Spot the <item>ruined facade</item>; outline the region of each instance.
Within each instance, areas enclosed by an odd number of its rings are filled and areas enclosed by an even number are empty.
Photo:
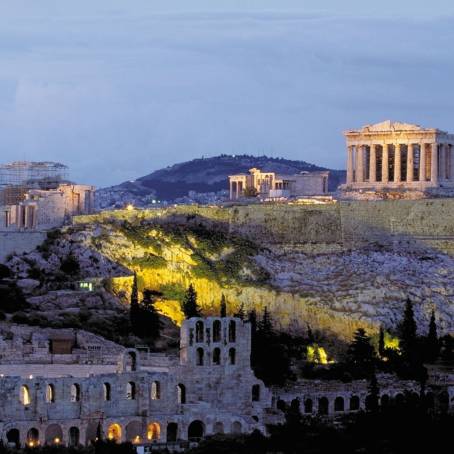
[[[158,442],[175,442],[179,440],[198,439],[208,434],[249,432],[257,428],[264,432],[267,412],[272,403],[271,393],[254,375],[250,367],[250,325],[234,318],[212,318],[203,319],[194,318],[184,322],[181,331],[180,357],[173,357],[120,347],[89,334],[32,335],[25,340],[17,333],[10,339],[0,339],[0,396],[2,403],[0,410],[0,430],[3,441],[16,445],[58,444],[76,445],[88,443],[101,434],[106,438],[137,443]]]
[[[344,133],[347,145],[347,180],[344,190],[395,190],[424,191],[432,189],[444,188],[449,189],[454,188],[454,135],[438,129],[424,128],[417,125],[388,121],[377,124],[365,126],[357,130],[349,130]]]
[[[328,182],[329,172],[302,172],[298,174],[290,175],[281,175],[274,172],[263,172],[258,169],[254,168],[249,170],[249,174],[239,174],[229,176],[230,199],[235,200],[244,196],[246,190],[250,189],[254,190],[262,198],[268,199],[273,199],[315,195],[325,195],[328,191]]]

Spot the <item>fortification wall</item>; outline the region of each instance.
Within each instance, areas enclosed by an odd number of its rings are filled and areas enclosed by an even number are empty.
[[[22,231],[20,232],[0,232],[0,262],[4,261],[10,253],[15,253],[19,254],[24,252],[28,252],[34,249],[46,239],[46,232],[35,231],[33,232]]]

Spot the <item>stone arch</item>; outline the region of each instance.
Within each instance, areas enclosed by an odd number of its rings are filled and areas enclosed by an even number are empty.
[[[205,426],[202,421],[198,420],[194,420],[189,424],[188,429],[188,439],[191,440],[199,440],[204,437],[205,433]]]
[[[360,400],[359,396],[354,395],[350,397],[349,408],[350,411],[358,411],[360,408]]]
[[[81,398],[81,394],[80,385],[76,383],[75,383],[71,385],[71,402],[79,402]]]
[[[186,389],[185,385],[181,384],[178,384],[177,387],[177,400],[179,404],[185,404],[186,402]]]
[[[68,432],[68,446],[71,447],[77,447],[80,443],[80,431],[78,427],[74,426],[71,426]]]
[[[212,359],[213,365],[220,365],[221,363],[221,352],[220,348],[216,347],[213,351],[213,361]]]
[[[176,442],[178,438],[178,424],[174,422],[171,422],[167,424],[167,429],[166,434],[167,432],[166,441],[169,442]]]
[[[310,398],[306,398],[304,402],[304,413],[309,414],[311,414],[313,411],[313,400]]]
[[[151,385],[151,399],[154,400],[159,400],[161,397],[161,385],[159,381],[153,381]]]
[[[98,437],[98,433],[103,435],[103,430],[102,426],[101,421],[96,421],[92,420],[88,422],[85,433],[85,443],[88,444],[91,442],[96,441]]]
[[[34,428],[29,429],[27,433],[27,440],[26,442],[28,447],[35,447],[39,445],[39,433],[38,429]]]
[[[16,428],[12,428],[6,433],[7,443],[12,445],[14,444],[16,448],[20,448],[20,431]]]
[[[63,437],[63,432],[61,426],[58,424],[51,424],[46,428],[45,433],[45,443],[47,444],[51,444],[58,445],[62,443]]]
[[[213,430],[215,434],[224,434],[224,425],[223,423],[218,421],[214,425]]]
[[[110,383],[106,382],[103,385],[103,392],[104,400],[106,401],[110,401],[111,399],[111,387]]]
[[[328,415],[329,411],[329,403],[328,398],[324,397],[322,397],[318,399],[318,414],[323,415]]]
[[[232,423],[231,432],[231,433],[236,434],[241,434],[242,432],[242,425],[239,421],[235,421]]]
[[[220,320],[214,320],[212,329],[213,331],[213,342],[220,342],[221,340],[221,324]]]
[[[204,364],[204,350],[202,347],[198,347],[196,351],[196,365],[199,366],[203,366]]]
[[[137,370],[137,361],[138,363],[137,356],[137,352],[134,350],[129,350],[125,352],[124,359],[124,371],[129,372],[133,372]]]
[[[399,393],[394,396],[394,401],[397,406],[401,406],[404,405],[405,401],[405,398],[403,394],[401,393]]]
[[[135,382],[131,382],[128,382],[126,386],[126,398],[129,400],[135,400],[136,398],[136,386]]]
[[[197,321],[195,325],[196,335],[196,342],[199,343],[204,341],[204,323],[200,320],[198,321]]]
[[[236,363],[236,352],[235,348],[230,348],[229,351],[229,364],[231,365],[235,365]]]
[[[109,425],[107,432],[107,439],[118,443],[121,442],[122,438],[122,429],[119,423],[113,423]]]
[[[389,406],[390,399],[388,394],[383,394],[380,399],[380,405],[385,408]]]
[[[260,385],[258,384],[254,384],[252,387],[251,393],[252,395],[252,401],[255,402],[256,402],[260,401],[260,396],[261,392]]]
[[[152,441],[156,441],[160,439],[160,435],[161,431],[160,424],[157,422],[153,422],[148,424],[147,429],[147,440]]]
[[[142,423],[139,421],[131,421],[125,426],[126,441],[129,441],[135,443],[140,443],[142,440]]]
[[[46,402],[50,403],[54,403],[55,401],[55,388],[53,384],[47,384],[46,389]]]
[[[27,406],[31,404],[31,397],[29,387],[26,385],[21,385],[20,390],[20,400],[22,404],[22,405]]]
[[[337,412],[344,412],[344,398],[340,396],[338,396],[335,398],[334,405],[334,411]]]
[[[236,321],[234,320],[230,320],[228,330],[229,342],[236,342]]]

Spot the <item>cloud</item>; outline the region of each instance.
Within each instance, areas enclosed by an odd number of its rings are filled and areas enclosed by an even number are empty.
[[[39,10],[14,20],[0,19],[0,146],[2,161],[17,159],[49,159],[62,161],[71,165],[73,179],[104,185],[135,178],[166,165],[191,158],[226,153],[264,153],[304,160],[337,168],[344,167],[345,153],[341,131],[388,118],[452,130],[454,95],[451,88],[451,75],[454,69],[453,48],[454,30],[452,18],[404,19],[287,13],[198,13],[158,14],[113,9],[79,15],[62,11],[52,17]]]

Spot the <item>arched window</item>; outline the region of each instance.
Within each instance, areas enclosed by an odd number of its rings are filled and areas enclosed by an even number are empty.
[[[221,363],[221,351],[219,348],[215,348],[213,351],[213,365],[220,365]]]
[[[137,367],[137,360],[136,353],[133,351],[128,351],[126,357],[126,368],[125,366],[126,371],[136,371]]]
[[[72,385],[71,386],[71,402],[79,402],[81,397],[80,386],[79,384],[74,384]]]
[[[229,364],[231,365],[235,365],[236,361],[236,352],[234,348],[230,348],[229,351]]]
[[[134,400],[136,397],[136,386],[134,382],[129,382],[127,383],[126,392],[126,398],[129,400]]]
[[[27,385],[22,385],[20,389],[20,400],[23,406],[24,405],[25,406],[30,405],[31,401],[31,399],[29,389]]]
[[[49,445],[53,444],[54,445],[60,445],[62,442],[63,436],[63,432],[61,426],[58,424],[51,424],[46,428],[45,433],[45,443]]]
[[[199,321],[196,322],[196,342],[198,342],[199,343],[204,341],[204,326],[203,322],[199,320]]]
[[[360,409],[360,400],[358,396],[351,396],[350,399],[350,403],[349,407],[350,411],[356,411]]]
[[[18,429],[14,428],[12,429],[11,429],[7,432],[6,436],[8,444],[13,444],[17,447],[15,448],[19,448],[20,442],[20,433]]]
[[[184,385],[182,384],[178,384],[177,387],[177,393],[178,403],[181,404],[185,404],[186,402],[186,389]]]
[[[229,331],[228,329],[229,335],[229,342],[236,342],[236,322],[233,320],[232,319],[229,323]]]
[[[321,415],[328,415],[329,407],[329,402],[327,398],[326,397],[322,397],[318,399],[318,413]]]
[[[242,426],[240,422],[236,421],[232,423],[232,430],[231,430],[233,434],[241,434],[242,430]]]
[[[107,439],[113,441],[117,442],[121,442],[121,440],[122,430],[120,425],[116,423],[112,423],[108,428],[107,435]]]
[[[167,442],[176,442],[178,437],[178,424],[173,422],[167,424],[167,436],[166,438]]]
[[[388,395],[386,394],[385,394],[381,396],[380,402],[382,407],[386,407],[390,405],[389,404],[390,399]]]
[[[216,434],[223,434],[224,432],[224,426],[222,422],[217,422],[214,424],[213,431]]]
[[[313,403],[312,399],[308,398],[304,401],[304,413],[309,414],[313,412]]]
[[[192,421],[188,428],[188,439],[191,440],[197,440],[197,441],[203,438],[205,431],[205,427],[202,421],[198,420]]]
[[[337,412],[343,412],[344,410],[344,398],[339,396],[335,398],[334,406],[334,410]]]
[[[158,381],[154,381],[151,385],[151,399],[154,400],[159,400],[161,397],[161,389],[160,382]]]
[[[69,434],[68,432],[69,438],[69,443],[68,443],[70,447],[76,447],[79,445],[80,441],[80,432],[78,427],[77,427],[74,426],[69,429]]]
[[[204,362],[204,352],[203,348],[199,347],[196,352],[196,364],[199,366],[203,366]]]
[[[39,432],[36,428],[32,428],[28,431],[27,436],[27,446],[31,447],[35,447],[39,445]]]
[[[260,402],[260,385],[258,384],[254,384],[252,387],[252,401],[258,402],[259,400]]]
[[[110,401],[111,399],[111,387],[110,383],[105,383],[103,384],[104,400],[106,401]]]
[[[46,402],[51,403],[55,402],[55,389],[53,384],[48,384],[46,388]]]
[[[221,340],[221,323],[219,320],[215,320],[213,323],[213,342],[220,342]]]
[[[152,441],[159,440],[160,436],[160,427],[159,423],[155,422],[154,423],[150,423],[147,427],[147,440]]]

